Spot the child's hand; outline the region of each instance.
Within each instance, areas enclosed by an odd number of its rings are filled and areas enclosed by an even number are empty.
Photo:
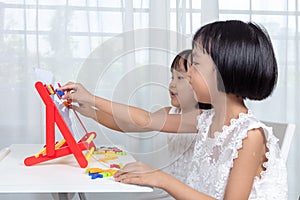
[[[95,120],[97,120],[97,108],[94,107],[89,105],[85,105],[81,104],[80,106],[74,105],[72,105],[72,109],[78,112],[82,115],[86,117],[91,118]]]
[[[94,96],[79,83],[68,82],[67,84],[57,89],[65,92],[65,95],[62,96],[62,99],[65,99],[70,102],[75,102],[79,104],[79,106],[93,106],[94,104]]]
[[[126,164],[123,169],[120,170],[114,174],[115,181],[123,183],[132,184],[143,185],[155,187],[160,187],[161,180],[164,173],[161,170],[155,169],[141,162],[135,162],[127,164]]]

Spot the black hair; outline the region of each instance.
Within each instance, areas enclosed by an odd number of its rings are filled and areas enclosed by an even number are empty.
[[[196,44],[202,46],[203,50],[211,56],[219,73],[218,74],[218,89],[223,92],[234,94],[245,99],[260,100],[267,98],[272,92],[276,85],[278,73],[277,64],[272,44],[268,34],[265,29],[251,22],[247,23],[236,20],[232,20],[228,21],[219,21],[204,26],[197,31],[193,39],[193,49]]]
[[[171,65],[171,73],[174,69],[176,70],[178,69],[180,65],[180,61],[183,59],[184,68],[187,73],[188,69],[188,59],[192,54],[192,49],[186,49],[188,50],[184,50],[177,54],[173,61]],[[210,104],[198,102],[196,105],[196,108],[203,109],[211,109],[212,107],[212,105]]]
[[[171,66],[171,73],[174,69],[177,70],[180,65],[180,61],[183,60],[184,67],[185,71],[188,71],[188,59],[190,55],[191,57],[192,51],[191,49],[186,49],[188,50],[184,50],[177,54],[175,58],[174,58],[172,63]]]

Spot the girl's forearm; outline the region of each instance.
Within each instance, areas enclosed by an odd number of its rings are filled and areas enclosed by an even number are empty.
[[[153,113],[147,111],[136,107],[114,102],[104,99],[100,97],[95,97],[93,104],[99,110],[99,114],[97,114],[99,123],[104,124],[105,122],[101,118],[100,113],[106,113],[112,117],[115,124],[121,131],[126,132],[136,132],[155,131],[159,131],[173,133],[181,132],[186,133],[196,133],[197,131],[196,127],[197,121],[196,116],[200,113],[196,109],[189,113],[181,114],[168,114],[170,107],[163,108]]]
[[[159,188],[163,189],[164,190],[170,194],[173,197],[178,200],[215,200],[215,198],[212,198],[212,197],[205,194],[197,191],[185,184],[181,182],[174,177],[168,174],[164,173],[162,180],[160,182]]]
[[[109,114],[99,110],[95,110],[96,114],[94,118],[93,116],[93,119],[102,125],[110,129],[117,131],[124,132],[118,125],[112,115]]]
[[[118,126],[121,131],[125,132],[146,131],[150,130],[151,119],[151,115],[149,112],[142,109],[127,105],[110,101],[102,98],[100,97],[95,97],[94,106],[98,109],[98,113],[97,115],[98,119],[97,121],[102,124],[105,120],[101,119],[101,114],[105,113],[111,116],[114,121],[116,126]]]

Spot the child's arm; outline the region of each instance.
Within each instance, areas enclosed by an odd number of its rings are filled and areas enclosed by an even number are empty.
[[[263,164],[266,160],[265,154],[267,151],[266,143],[263,131],[262,129],[254,129],[249,131],[248,132],[248,137],[244,139],[242,143],[242,148],[238,152],[238,157],[234,161],[233,167],[230,173],[228,182],[225,193],[224,199],[230,199],[234,200],[237,199],[241,200],[244,199],[248,199],[250,194],[255,176],[257,176],[261,179],[260,174],[264,170]]]
[[[135,132],[154,131],[154,130],[158,131],[175,133],[179,132],[196,133],[197,131],[196,127],[198,111],[196,110],[190,113],[184,114],[168,114],[170,107],[163,108],[153,113],[144,110],[136,107],[114,102],[99,97],[95,97],[95,105],[99,110],[109,114],[113,117],[115,121],[121,129],[125,132]]]
[[[104,126],[110,129],[111,129],[122,132],[122,130],[115,121],[113,117],[112,116],[95,108],[88,105],[79,105],[81,106],[72,105],[72,109],[78,112],[86,117],[90,118],[98,122]]]
[[[172,196],[176,199],[181,200],[197,200],[201,199],[206,200],[210,200],[215,199],[203,193],[201,193],[186,185],[178,180],[174,177],[160,170],[152,168],[145,164],[140,162],[133,162],[135,163],[130,163],[124,166],[125,167],[114,175],[115,181],[116,181],[128,184],[132,184],[143,185],[160,188],[168,192]]]
[[[84,102],[78,102],[79,105],[73,104],[72,105],[72,109],[84,116],[92,119],[99,122],[101,124],[108,128],[118,131],[122,131],[120,128],[117,124],[112,116],[106,113],[99,110],[92,105],[88,103],[83,101]],[[82,94],[82,96],[86,96],[88,97],[92,95],[87,92],[88,91],[83,91]],[[66,98],[69,96],[67,95],[62,98]],[[68,98],[68,100],[72,102],[72,100],[69,100]]]
[[[168,114],[169,108],[163,108],[156,112],[152,113],[139,108],[118,103],[107,100],[93,95],[89,92],[80,84],[69,83],[59,89],[67,92],[62,98],[78,103],[79,107],[95,107],[96,115],[92,118],[100,123],[108,127],[111,127],[115,130],[119,130],[124,132],[128,132],[151,131],[156,130],[166,132],[192,132],[197,133],[196,126],[197,122],[196,117],[199,114],[195,108],[195,111],[187,114],[179,115]],[[105,112],[107,114],[106,119],[102,117]],[[112,118],[108,119],[110,114]],[[80,109],[78,109],[80,113],[84,111],[80,111]],[[112,122],[114,124],[109,124]]]

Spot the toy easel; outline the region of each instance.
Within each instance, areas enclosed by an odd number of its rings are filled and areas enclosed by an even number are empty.
[[[41,82],[36,82],[35,86],[46,107],[46,144],[44,148],[39,152],[33,156],[27,157],[24,161],[25,165],[28,166],[65,156],[71,154],[73,154],[80,166],[80,167],[85,168],[88,164],[88,160],[92,151],[96,148],[92,140],[96,137],[96,133],[92,132],[90,133],[86,133],[77,143],[75,140],[71,132],[58,109],[51,97],[51,95],[55,94],[55,91],[52,85],[46,85]],[[60,131],[64,138],[63,140],[55,144],[55,124],[57,125]],[[82,152],[84,150],[89,150],[88,156],[84,156]]]

